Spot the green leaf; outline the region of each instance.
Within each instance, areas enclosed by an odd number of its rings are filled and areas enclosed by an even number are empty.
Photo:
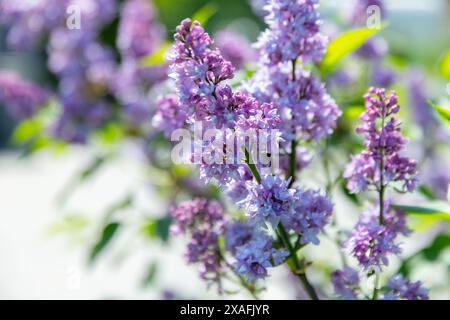
[[[86,228],[89,224],[89,219],[85,216],[78,214],[70,214],[62,217],[56,222],[49,227],[48,231],[53,234],[63,233],[78,232]]]
[[[444,56],[440,64],[439,69],[441,75],[445,78],[449,80],[450,80],[450,49]]]
[[[158,267],[157,262],[152,262],[149,267],[146,275],[145,276],[143,280],[143,286],[145,287],[149,286],[154,282],[158,269]]]
[[[163,242],[167,242],[169,237],[169,230],[172,219],[168,216],[166,217],[156,219],[152,218],[148,219],[146,223],[143,227],[143,230],[146,235],[152,240],[156,238],[160,238]]]
[[[110,122],[101,129],[95,132],[96,138],[98,138],[100,142],[106,145],[112,145],[118,142],[122,139],[123,139],[125,135],[123,127],[117,123]]]
[[[416,258],[421,257],[425,258],[428,261],[433,262],[437,260],[443,251],[450,247],[450,235],[440,234],[435,238],[431,244],[415,254],[411,256],[403,262],[399,270],[400,273],[407,275],[410,273],[412,263]]]
[[[362,105],[352,105],[347,107],[346,107],[343,112],[343,117],[348,120],[354,120],[359,118],[364,111],[365,109],[366,108]]]
[[[426,206],[420,206],[398,205],[393,205],[393,207],[401,209],[407,214],[421,217],[438,219],[441,220],[445,220],[450,221],[450,207],[447,203],[440,201],[429,202]]]
[[[192,17],[192,21],[196,21],[201,22],[199,23],[203,25],[217,12],[218,8],[215,3],[208,3],[199,9]]]
[[[120,224],[116,222],[114,222],[106,225],[103,230],[100,238],[93,248],[92,248],[89,260],[90,264],[94,263],[99,254],[106,248],[113,238],[114,236],[117,232],[120,226]]]
[[[33,118],[25,120],[18,125],[14,131],[12,137],[13,142],[20,144],[24,143],[36,136],[43,129],[43,125],[39,120],[35,118]]]
[[[450,109],[439,105],[436,102],[432,101],[427,102],[434,108],[443,120],[449,124],[450,124]]]
[[[429,200],[431,200],[435,199],[435,197],[432,190],[429,186],[423,184],[419,186],[417,190],[424,196]]]
[[[167,50],[171,47],[171,43],[166,41],[154,52],[147,56],[143,57],[140,61],[140,65],[143,67],[149,67],[161,65],[165,63],[165,57]]]
[[[340,35],[336,38],[330,42],[322,62],[320,68],[323,74],[326,74],[332,71],[338,64],[342,59],[359,48],[371,37],[385,27],[384,25],[381,29],[374,29],[362,28],[348,31]]]

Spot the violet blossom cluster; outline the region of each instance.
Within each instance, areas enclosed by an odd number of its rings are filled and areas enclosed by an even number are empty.
[[[327,40],[319,31],[320,25],[319,14],[316,9],[319,0],[270,0],[265,8],[268,13],[265,20],[269,28],[262,33],[256,45],[257,49],[261,50],[263,56],[262,59],[271,65],[300,58],[304,61],[310,60],[314,62],[319,62],[325,52]]]
[[[156,20],[156,14],[151,2],[140,0],[132,0],[124,3],[118,30],[117,45],[121,57],[119,65],[115,51],[100,39],[105,28],[109,26],[117,16],[118,0],[74,0],[68,1],[41,0],[24,3],[1,1],[1,20],[8,28],[8,44],[10,49],[26,49],[40,45],[42,39],[47,39],[48,69],[56,76],[58,83],[54,96],[61,107],[56,120],[51,129],[53,134],[58,138],[72,143],[85,143],[91,132],[101,128],[112,119],[123,117],[135,126],[150,122],[151,110],[151,102],[147,95],[152,87],[166,78],[166,66],[145,67],[141,66],[141,59],[152,53],[161,46],[164,38],[164,29]],[[117,104],[122,108],[118,113]]]
[[[403,191],[413,191],[417,183],[417,177],[416,162],[412,159],[399,155],[405,148],[407,140],[401,135],[400,122],[394,115],[399,112],[398,98],[393,90],[387,97],[385,89],[375,88],[370,88],[368,93],[365,96],[365,105],[366,109],[360,118],[364,124],[358,127],[356,131],[364,136],[364,143],[365,149],[359,155],[353,156],[351,162],[346,168],[344,176],[348,181],[347,187],[351,192],[356,193],[368,190],[371,186],[378,190],[385,187],[388,183],[396,183],[400,184]]]
[[[116,42],[120,52],[122,61],[117,70],[111,85],[116,97],[123,106],[124,115],[127,121],[132,125],[137,126],[144,125],[150,122],[153,111],[149,97],[149,93],[152,87],[166,79],[167,69],[167,65],[143,66],[143,59],[156,51],[163,43],[165,35],[164,27],[157,20],[157,14],[151,2],[144,0],[132,0],[124,3],[122,7],[117,39]]]
[[[321,232],[328,222],[333,210],[333,206],[330,200],[319,191],[311,190],[303,190],[297,187],[293,188],[289,188],[290,180],[285,180],[277,176],[268,175],[261,177],[261,182],[257,183],[253,181],[249,182],[249,195],[245,204],[247,212],[252,219],[261,223],[270,222],[275,229],[281,222],[286,229],[295,231],[300,237],[300,243],[305,244],[312,243],[317,245],[319,242],[317,235]]]
[[[389,255],[399,255],[402,250],[397,238],[401,235],[406,236],[412,231],[407,228],[404,211],[394,207],[389,200],[384,199],[385,188],[392,183],[400,184],[403,192],[412,192],[417,184],[416,162],[409,158],[400,156],[400,152],[404,150],[407,142],[401,133],[399,120],[395,116],[399,111],[398,98],[393,90],[387,97],[385,89],[371,88],[365,96],[365,110],[360,118],[364,123],[355,130],[363,135],[365,149],[358,155],[354,156],[344,172],[344,177],[348,179],[347,188],[353,193],[357,193],[371,189],[378,191],[379,201],[378,205],[372,206],[363,213],[345,244],[346,248],[350,250],[352,255],[369,275],[373,272],[381,272],[383,267],[389,265]],[[426,289],[420,289],[420,283],[412,284],[400,276],[394,276],[387,285],[388,291],[384,298],[398,298],[415,299],[417,289],[417,297],[426,298]],[[334,273],[335,278],[333,282],[336,293],[344,298],[356,298],[355,283],[350,284],[346,279],[351,274],[355,274],[354,270],[339,270]],[[374,288],[374,298],[377,292]]]
[[[346,265],[342,270],[338,270],[334,271],[331,275],[331,281],[333,285],[335,295],[345,300],[354,300],[358,299],[358,295],[360,288],[360,279],[358,271]]]
[[[223,270],[223,263],[220,256],[218,239],[221,234],[223,234],[226,223],[222,207],[217,201],[200,198],[196,198],[191,200],[186,201],[171,209],[170,214],[176,223],[171,226],[171,232],[175,234],[188,234],[190,239],[187,247],[186,258],[189,263],[200,263],[200,275],[203,279],[217,282],[220,286],[220,274]]]
[[[379,220],[380,210],[378,206],[372,207],[362,214],[351,235],[346,244],[349,249],[360,265],[366,270],[372,267],[376,267],[380,271],[382,266],[387,266],[389,262],[388,255],[392,254],[399,255],[402,251],[397,239],[399,235],[407,236],[412,231],[407,228],[404,213],[398,209],[396,210],[391,207],[390,201],[386,201],[383,207],[384,224],[379,224]]]
[[[240,223],[229,227],[225,236],[228,248],[232,247],[235,271],[253,282],[268,275],[266,270],[283,262],[287,256],[286,252],[275,249],[272,237],[266,234],[265,223],[271,223],[275,228],[280,222],[289,231],[297,233],[302,244],[319,243],[317,236],[328,222],[333,207],[329,199],[318,191],[289,188],[290,180],[284,180],[275,174],[263,175],[258,183],[246,165],[212,164],[208,162],[200,165],[201,177],[207,181],[214,178],[225,192],[240,206],[246,210],[249,218],[248,222],[254,230],[250,232],[249,227]],[[174,47],[169,56],[171,76],[174,80],[178,98],[178,104],[172,99],[159,101],[171,101],[170,110],[164,109],[159,110],[156,116],[161,129],[168,135],[174,128],[173,124],[177,123],[182,127],[183,118],[189,128],[201,122],[203,128],[230,129],[234,131],[253,129],[270,129],[284,127],[283,119],[279,117],[280,107],[270,99],[264,101],[245,92],[234,92],[225,81],[232,78],[234,69],[230,62],[225,60],[218,49],[212,47],[213,41],[198,23],[186,18],[177,28]],[[312,81],[305,80],[300,93],[316,95],[321,108],[328,103],[335,107],[334,102],[328,102],[329,97],[325,96],[323,86]],[[336,120],[338,111],[331,115],[322,109],[323,121],[327,121],[326,116]],[[227,146],[216,146],[215,151],[220,154]],[[177,118],[179,114],[179,118],[172,121],[161,121],[161,119]],[[330,133],[330,128],[316,129]],[[202,141],[201,145],[210,143]]]
[[[320,61],[325,51],[327,40],[319,31],[319,27],[321,23],[317,9],[318,1],[276,0],[270,0],[265,8],[268,13],[266,20],[269,27],[260,37],[256,46],[261,50],[260,69],[245,86],[247,90],[261,102],[272,102],[278,109],[282,121],[281,128],[285,146],[299,137],[303,140],[313,140],[317,141],[331,134],[341,113],[335,102],[327,93],[324,85],[309,72],[305,71],[304,63],[311,61],[316,63]]]
[[[230,61],[233,66],[237,69],[241,69],[248,63],[257,61],[258,57],[257,53],[251,46],[248,40],[244,37],[235,32],[228,29],[224,29],[215,34],[215,44],[220,50],[223,56],[226,60]]]
[[[429,290],[423,287],[421,281],[412,282],[404,277],[402,274],[398,274],[393,276],[389,279],[386,287],[386,291],[383,296],[384,300],[429,300],[428,293]]]
[[[384,300],[425,300],[429,299],[428,294],[429,290],[423,287],[421,281],[412,282],[400,274],[395,274],[389,278],[387,284],[382,290],[384,293],[381,299]],[[355,300],[364,296],[360,284],[361,279],[358,271],[346,265],[343,269],[334,271],[331,277],[335,295],[340,298],[346,300]]]
[[[229,129],[235,131],[251,129],[275,129],[280,120],[276,109],[269,103],[259,104],[256,99],[241,92],[234,92],[225,81],[232,78],[234,74],[234,68],[231,63],[223,58],[219,49],[212,47],[213,41],[197,21],[193,22],[189,19],[184,19],[177,28],[173,49],[169,56],[170,66],[170,77],[174,79],[179,101],[178,110],[175,114],[186,116],[186,122],[191,129],[194,124],[200,123],[203,129],[213,128],[222,130]],[[231,164],[217,164],[206,161],[201,154],[203,163],[201,167],[202,178],[207,181],[214,178],[220,186],[225,186],[235,180],[239,180],[240,174],[240,166],[237,159]],[[174,129],[170,121],[164,122],[159,122],[163,131],[167,134]],[[201,150],[211,146],[212,141],[201,141]],[[225,144],[222,148],[214,148],[219,152],[227,153]],[[160,109],[156,115],[157,119],[165,118]]]
[[[356,51],[356,56],[368,62],[371,66],[372,71],[370,75],[372,85],[382,87],[390,87],[397,78],[396,72],[390,68],[383,65],[382,61],[388,52],[389,48],[388,44],[383,38],[376,36],[369,39]],[[380,18],[379,24],[387,17],[385,6],[383,0],[357,0],[353,8],[350,19],[352,24],[358,26],[366,26],[368,19],[373,19]],[[375,16],[379,13],[379,17]]]
[[[283,137],[286,143],[295,139],[299,136],[304,140],[312,140],[317,141],[331,134],[336,126],[337,120],[342,113],[331,96],[327,93],[324,85],[308,72],[301,70],[295,70],[295,80],[292,76],[293,72],[290,65],[285,63],[274,67],[263,66],[246,85],[246,89],[260,101],[263,102],[273,101],[273,104],[278,108],[282,121],[281,126]]]
[[[233,256],[235,260],[235,268],[236,272],[246,277],[247,281],[252,282],[266,277],[268,273],[268,268],[274,267],[283,263],[289,254],[286,250],[273,248],[273,239],[263,230],[254,225],[251,221],[244,222],[236,221],[227,226],[225,237],[225,247]]]
[[[116,12],[116,0],[50,0],[24,1],[16,1],[0,0],[0,21],[8,26],[7,41],[9,47],[21,50],[26,49],[30,49],[39,44],[46,34],[57,28],[62,26],[66,27],[66,19],[72,11],[67,10],[70,6],[79,10],[81,14],[80,21],[80,27],[86,29],[92,29],[107,22]],[[75,15],[78,11],[74,10]]]
[[[0,71],[0,103],[4,104],[10,113],[17,119],[23,119],[31,117],[37,112],[37,110],[45,104],[49,98],[49,93],[42,88],[24,79],[18,74],[14,72],[4,71]]]

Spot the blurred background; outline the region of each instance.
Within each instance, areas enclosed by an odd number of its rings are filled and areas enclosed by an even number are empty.
[[[167,207],[171,201],[168,195],[172,186],[162,169],[146,165],[149,157],[133,135],[127,136],[115,126],[102,127],[88,143],[70,143],[39,138],[29,143],[39,124],[14,117],[1,105],[0,117],[0,299],[104,299],[222,298],[213,289],[208,290],[198,277],[196,267],[185,263],[183,256],[184,239],[168,239]],[[442,60],[450,47],[450,0],[393,0],[385,1],[388,27],[379,34],[388,42],[389,52],[384,59],[386,65],[402,74],[395,86],[403,97],[407,135],[412,141],[412,152],[437,153],[437,162],[425,163],[422,172],[433,172],[437,163],[443,168],[437,179],[443,179],[440,200],[446,201],[446,187],[449,181],[443,176],[450,173],[449,140],[445,134],[433,151],[422,149],[429,133],[414,120],[413,98],[408,99],[410,72],[418,69],[425,76],[420,88],[425,89],[427,97],[448,105],[450,90],[449,81],[439,72]],[[205,25],[206,30],[213,35],[225,29],[239,34],[253,43],[265,26],[257,1],[230,0],[226,1],[198,0],[153,0],[155,14],[160,24],[165,27],[164,41],[170,42],[176,26],[184,17],[209,16]],[[450,299],[450,253],[448,220],[443,222],[435,218],[425,219],[421,218],[411,220],[417,228],[412,238],[404,241],[406,245],[404,259],[392,267],[414,268],[413,275],[432,288],[431,298]],[[0,29],[0,70],[14,70],[24,78],[52,91],[58,86],[58,78],[48,67],[48,39],[42,39],[44,45],[14,51],[7,45],[10,26],[5,19]],[[332,37],[336,32],[351,29],[345,20],[354,6],[354,1],[323,0],[320,4],[324,32]],[[285,299],[301,297],[302,293],[290,286],[290,276],[288,270],[278,269],[272,273],[262,298]],[[312,275],[312,282],[321,282],[340,256],[332,244],[322,241],[321,249],[309,248],[307,254],[324,270]],[[101,29],[102,44],[111,47],[116,56],[121,54],[115,41],[120,18],[118,14]],[[357,214],[344,196],[337,196],[341,213],[352,212],[350,220],[344,213],[340,222],[350,229]],[[330,79],[329,88],[338,101],[352,88],[335,86]],[[105,225],[111,225],[111,217],[120,222],[111,240],[105,241]],[[341,69],[350,73],[355,68],[349,60]],[[243,292],[226,298],[249,298]],[[166,89],[155,87],[151,97]],[[352,119],[352,127],[358,120]],[[118,1],[120,6],[127,1]]]

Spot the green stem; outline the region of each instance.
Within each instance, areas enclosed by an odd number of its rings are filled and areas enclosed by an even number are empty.
[[[247,149],[244,149],[245,154],[246,162],[253,175],[258,183],[262,182],[261,181],[261,178],[256,166],[254,163],[253,164],[250,158],[250,155]]]
[[[240,284],[244,287],[255,300],[259,300],[258,296],[256,295],[254,286],[249,285],[241,275],[237,273],[233,266],[228,262],[220,251],[219,249],[219,256],[220,258],[225,264],[235,275],[238,279]]]
[[[290,188],[294,183],[296,179],[296,161],[297,163],[296,154],[297,140],[292,140],[291,145],[290,164],[290,168],[288,176],[291,178],[289,185]]]
[[[306,291],[312,300],[320,300],[314,288],[310,283],[303,268],[302,267],[295,251],[289,239],[289,237],[285,229],[281,223],[278,226],[278,230],[281,240],[290,253],[290,256],[294,265],[294,268],[291,267],[292,272],[299,278],[303,285]]]
[[[374,288],[372,298],[372,300],[377,300],[378,298],[378,294],[379,288],[378,290],[379,282],[379,273],[376,273],[375,275]]]

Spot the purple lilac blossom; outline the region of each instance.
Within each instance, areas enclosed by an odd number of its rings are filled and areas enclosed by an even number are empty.
[[[54,28],[58,27],[65,26],[68,15],[66,10],[70,5],[75,6],[80,9],[80,27],[85,30],[97,29],[112,19],[116,12],[116,0],[55,0],[17,1],[1,0],[0,7],[1,20],[11,27],[8,33],[7,38],[8,46],[13,49],[29,49],[38,44],[39,40],[41,40],[45,33],[51,32]]]
[[[251,81],[246,83],[246,89],[262,103],[272,102],[278,108],[281,119],[281,127],[283,139],[288,142],[299,136],[306,140],[319,140],[330,134],[336,126],[337,119],[341,115],[341,111],[334,101],[327,93],[324,85],[316,79],[308,72],[300,70],[296,73],[296,78],[293,82],[292,75],[292,66],[288,64],[272,67],[262,67],[256,74]]]
[[[177,129],[183,128],[186,122],[186,115],[180,107],[179,104],[178,99],[176,95],[169,94],[165,96],[159,97],[156,102],[156,113],[152,120],[154,126],[165,134],[167,138],[170,138],[173,131]]]
[[[367,60],[372,60],[377,61],[383,58],[387,54],[389,49],[388,44],[383,38],[377,37],[368,39],[356,52],[357,56]]]
[[[200,122],[204,130],[211,128],[240,130],[244,131],[248,129],[274,129],[280,121],[277,111],[271,104],[259,104],[257,100],[241,92],[233,92],[230,86],[223,81],[233,78],[234,69],[230,62],[226,61],[217,48],[212,49],[212,40],[197,21],[193,22],[189,19],[184,19],[176,30],[175,43],[169,56],[171,76],[174,80],[179,100],[180,113],[186,113],[187,121],[191,126]],[[212,159],[204,159],[202,151],[201,160],[201,176],[206,181],[210,181],[213,177],[221,187],[238,178],[240,165],[235,161],[228,160],[226,164],[222,161],[218,163]],[[201,141],[200,150],[211,147],[212,141]],[[226,154],[226,145],[222,148],[218,147],[212,148],[217,152]],[[224,138],[228,133],[224,132]]]
[[[268,268],[277,266],[283,263],[288,255],[289,255],[287,251],[283,249],[277,249],[273,247],[273,241],[271,237],[261,232],[257,232],[251,237],[253,238],[236,249],[235,260],[236,258],[235,267],[236,272],[247,277],[247,281],[252,282],[267,277],[268,272]]]
[[[432,109],[428,106],[428,101],[431,97],[427,95],[428,89],[426,83],[426,77],[423,71],[419,69],[415,68],[408,71],[406,75],[406,81],[408,88],[409,102],[412,106],[414,119],[420,126],[423,131],[427,135],[432,132],[438,127],[438,123],[436,119],[433,114]]]
[[[62,110],[52,130],[57,137],[73,143],[84,143],[90,131],[101,126],[111,113],[111,103],[105,98],[108,92],[109,84],[116,67],[112,51],[96,42],[95,35],[87,30],[71,30],[64,28],[59,28],[52,31],[48,48],[49,57],[48,64],[51,71],[59,77],[59,98],[62,105]]]
[[[224,231],[226,220],[221,205],[216,201],[203,198],[196,198],[192,200],[186,201],[171,209],[170,213],[172,218],[174,219],[174,223],[171,227],[171,232],[175,234],[188,234],[190,238],[187,248],[186,256],[188,263],[200,263],[199,269],[200,275],[203,279],[214,281],[218,284],[220,290],[220,274],[223,268],[220,256],[218,238]]]
[[[140,59],[151,54],[163,44],[165,33],[164,27],[156,21],[156,12],[151,2],[143,0],[132,0],[125,3],[123,7],[117,38],[117,45],[120,51],[122,59],[122,63],[118,69],[112,84],[112,88],[117,99],[123,104],[124,108],[123,112],[126,119],[131,125],[136,126],[144,125],[150,122],[152,113],[152,108],[148,93],[152,86],[166,79],[167,66],[165,64],[161,65],[145,67]]]
[[[262,33],[256,45],[257,48],[262,51],[263,61],[268,64],[272,65],[300,58],[304,61],[309,60],[315,62],[319,62],[325,52],[327,42],[327,38],[318,32],[321,22],[317,10],[318,0],[269,0],[265,9],[269,14],[264,18],[269,28]]]
[[[355,0],[352,6],[353,10],[350,13],[350,19],[353,24],[358,25],[365,25],[368,17],[372,14],[372,11],[368,11],[369,6],[377,6],[380,11],[381,20],[385,19],[386,13],[386,9],[382,0]]]
[[[226,250],[234,254],[236,253],[237,248],[249,242],[252,238],[255,232],[256,228],[254,225],[248,222],[235,221],[234,223],[228,224],[226,228],[225,239],[225,246]]]
[[[383,66],[379,64],[375,64],[374,69],[372,75],[372,82],[375,86],[387,88],[393,85],[397,78],[397,73],[393,70],[389,68]]]
[[[269,221],[275,228],[283,217],[286,219],[291,216],[294,210],[296,193],[294,189],[289,188],[289,181],[275,175],[267,175],[261,177],[260,183],[251,180],[248,184],[249,196],[246,202],[246,210],[251,219],[262,222]]]
[[[180,102],[180,107],[187,113],[189,122],[201,121],[205,128],[233,128],[242,127],[243,129],[252,128],[270,129],[276,127],[279,121],[276,109],[269,104],[259,105],[257,100],[241,92],[234,93],[230,87],[222,82],[233,77],[234,69],[230,62],[224,59],[218,49],[211,49],[212,40],[197,21],[192,23],[190,19],[185,19],[177,29],[173,50],[169,57],[171,73],[171,77],[174,78]]]
[[[290,180],[284,180],[278,176],[270,175],[261,176],[261,181],[258,185],[254,180],[247,183],[249,195],[245,202],[245,208],[251,219],[257,223],[270,222],[275,229],[281,221],[286,230],[292,230],[300,236],[300,244],[306,244],[310,243],[319,244],[319,240],[317,236],[324,228],[329,221],[333,208],[331,201],[319,191],[309,190],[302,190],[298,188],[289,188]]]
[[[360,280],[358,272],[354,269],[346,265],[342,270],[337,270],[332,273],[331,277],[331,281],[334,287],[335,294],[345,300],[358,300],[358,291],[360,288]]]
[[[392,208],[389,201],[384,202],[384,210],[383,214],[384,220],[383,226],[378,223],[380,208],[376,206],[365,211],[356,225],[352,234],[346,243],[346,247],[350,249],[352,254],[366,270],[372,267],[378,267],[387,266],[389,261],[388,256],[390,254],[400,255],[401,251],[400,245],[397,241],[398,235],[408,235],[412,231],[407,228],[404,214],[401,210]]]
[[[158,48],[164,38],[164,29],[156,20],[156,15],[152,3],[146,0],[129,0],[124,5],[121,14],[121,21],[119,27],[117,41],[118,48],[121,50],[123,56],[130,57],[136,59],[148,55]]]
[[[356,193],[368,190],[370,185],[378,189],[383,188],[389,183],[396,182],[402,184],[402,190],[412,192],[417,184],[417,179],[416,162],[412,159],[400,156],[400,152],[406,147],[407,140],[401,135],[400,122],[394,115],[399,112],[398,98],[393,90],[387,97],[385,89],[371,88],[365,96],[365,104],[366,110],[360,117],[364,124],[357,127],[356,131],[364,136],[364,140],[365,150],[358,155],[352,157],[351,163],[347,165],[344,176],[348,181],[347,187],[352,193]],[[383,164],[382,173],[380,171],[381,164]],[[379,179],[381,174],[383,174],[383,179]],[[380,120],[382,125],[378,126]],[[383,180],[383,186],[380,185]]]
[[[247,64],[251,62],[255,62],[258,57],[256,52],[251,46],[251,45],[247,39],[239,34],[227,29],[218,32],[215,36],[215,44],[220,50],[223,56],[226,60],[230,61],[233,66],[237,69],[241,69]]]
[[[421,281],[412,282],[407,279],[401,274],[398,274],[391,277],[388,281],[385,294],[383,296],[383,300],[429,300],[428,293],[429,290],[423,287]]]
[[[310,243],[317,245],[319,244],[318,234],[322,231],[328,223],[332,214],[333,209],[333,205],[330,199],[317,190],[304,190],[296,189],[294,207],[294,211],[286,218],[282,217],[283,224],[287,230],[294,230],[300,237],[300,243],[304,245]]]
[[[43,106],[50,96],[44,89],[28,81],[21,78],[16,72],[0,70],[0,103],[4,104],[11,115],[18,119],[28,118],[32,116],[37,112],[39,108]]]

